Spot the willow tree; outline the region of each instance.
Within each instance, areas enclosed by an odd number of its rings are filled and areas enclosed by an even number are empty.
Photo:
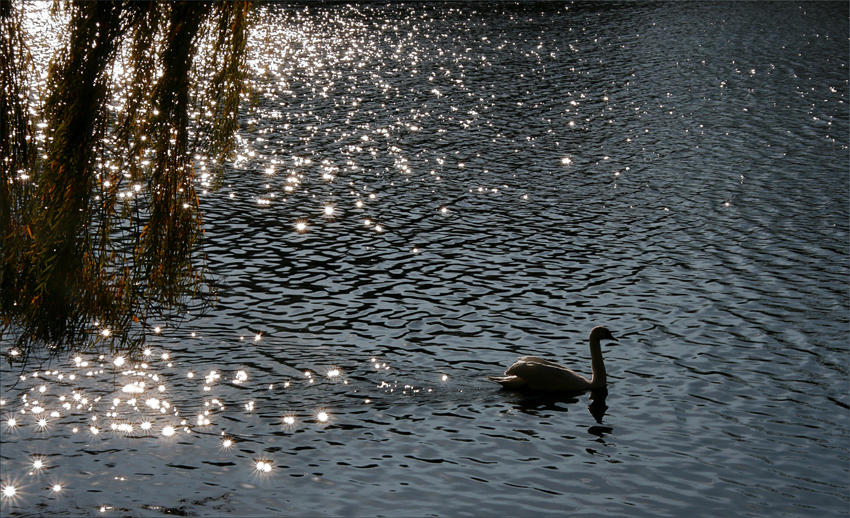
[[[52,57],[46,82],[41,82],[29,45],[27,2],[0,2],[0,83],[0,112],[2,176],[0,183],[0,339],[29,351],[42,346],[58,350],[101,344],[135,346],[142,344],[151,321],[175,317],[211,300],[202,247],[203,229],[196,186],[201,176],[216,175],[233,149],[239,103],[245,77],[246,42],[251,10],[250,2],[78,2],[57,6],[52,15],[67,18],[65,41]]]

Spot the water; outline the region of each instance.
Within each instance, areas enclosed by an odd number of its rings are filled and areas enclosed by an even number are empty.
[[[397,516],[563,515],[578,516],[847,516],[850,512],[848,437],[848,10],[845,3],[690,3],[301,5],[265,6],[251,61],[256,96],[243,119],[240,151],[220,190],[203,195],[209,263],[220,289],[220,305],[208,315],[177,328],[165,321],[145,365],[115,366],[111,357],[66,359],[19,373],[3,367],[2,482],[19,493],[2,499],[2,515],[209,516],[318,515]],[[589,375],[588,331],[606,324],[621,341],[603,348],[610,381],[607,392],[545,397],[504,392],[484,376],[498,374],[522,353],[557,359]],[[140,394],[121,391],[133,382],[146,382]],[[110,431],[110,423],[135,426]]]

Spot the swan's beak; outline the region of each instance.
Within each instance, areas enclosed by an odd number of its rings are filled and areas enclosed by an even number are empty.
[[[619,340],[611,334],[609,332],[609,337],[607,338],[616,342],[619,342]]]

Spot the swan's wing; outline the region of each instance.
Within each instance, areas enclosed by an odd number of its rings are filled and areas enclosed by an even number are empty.
[[[515,376],[525,381],[528,388],[539,390],[555,391],[582,390],[590,387],[590,381],[566,367],[545,360],[541,361],[535,357],[522,357],[505,372],[506,375]]]
[[[566,368],[556,363],[539,357],[531,356],[522,356],[516,361],[514,365],[521,363],[534,363],[548,365],[556,367]]]

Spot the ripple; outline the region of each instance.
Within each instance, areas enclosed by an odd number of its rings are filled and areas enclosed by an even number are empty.
[[[157,358],[131,376],[94,356],[85,370],[69,360],[22,374],[3,366],[3,484],[20,483],[20,500],[2,500],[3,513],[72,515],[72,509],[144,510],[203,515],[519,514],[618,516],[710,516],[742,511],[765,516],[847,511],[847,407],[848,218],[846,49],[837,43],[847,31],[847,8],[824,4],[717,5],[531,4],[482,8],[476,4],[352,5],[264,5],[249,65],[258,99],[242,117],[240,159],[229,167],[221,190],[204,195],[207,261],[219,288],[220,304],[209,314],[151,338]],[[604,350],[610,381],[607,396],[526,397],[504,392],[483,377],[504,370],[518,354],[545,355],[588,373],[587,331],[600,322],[608,325],[621,342]],[[156,397],[160,406],[128,405],[122,382],[146,381],[145,397]],[[69,483],[60,500],[41,490],[50,475]],[[47,475],[29,475],[31,454],[48,458]],[[55,417],[40,431],[35,419],[35,401]],[[73,389],[86,396],[88,405],[64,409]],[[124,418],[137,425],[132,434],[107,426]],[[102,433],[88,434],[94,415]]]

